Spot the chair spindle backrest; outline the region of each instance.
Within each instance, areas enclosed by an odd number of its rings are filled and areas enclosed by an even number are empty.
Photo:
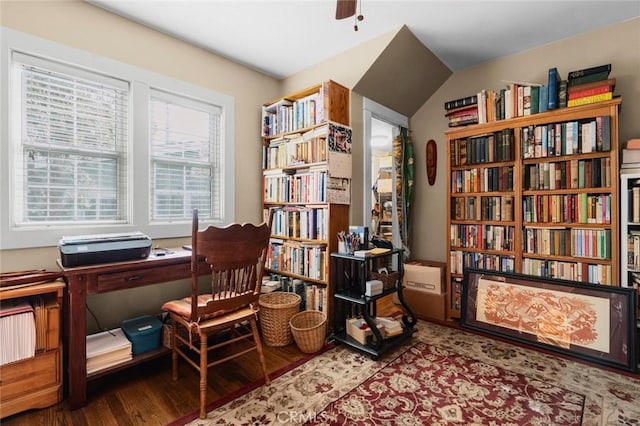
[[[269,244],[270,227],[266,222],[259,225],[249,224],[234,224],[224,227],[209,226],[202,230],[198,230],[198,212],[194,209],[192,232],[192,322],[207,316],[223,314],[252,304],[257,304],[264,270],[264,265]],[[211,287],[201,293],[210,293],[212,297],[205,306],[201,300],[197,304],[199,292],[198,277],[203,267],[210,268]]]

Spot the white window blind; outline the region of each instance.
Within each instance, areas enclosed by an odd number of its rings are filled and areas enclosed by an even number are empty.
[[[20,83],[13,87],[18,91],[16,98],[20,108],[19,145],[14,149],[15,157],[17,190],[14,216],[17,226],[75,223],[121,223],[127,220],[127,162],[128,84],[123,81],[40,58],[13,52],[13,77]]]
[[[150,129],[151,185],[150,215],[152,221],[190,220],[193,209],[198,208],[201,219],[220,220],[223,214],[221,195],[221,145],[222,141],[221,110],[218,106],[156,90],[150,90]]]

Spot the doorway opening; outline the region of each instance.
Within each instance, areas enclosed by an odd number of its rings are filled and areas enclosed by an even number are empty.
[[[395,247],[402,247],[396,208],[397,204],[395,186],[396,188],[396,174],[394,169],[393,152],[393,141],[400,131],[400,126],[408,128],[408,118],[382,105],[368,99],[364,97],[364,138],[363,167],[364,173],[363,222],[370,227],[370,235],[376,235],[392,242]]]

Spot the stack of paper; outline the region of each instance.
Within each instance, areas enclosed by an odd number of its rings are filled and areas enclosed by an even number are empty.
[[[402,325],[399,321],[392,318],[386,317],[379,317],[375,319],[375,322],[383,327],[385,337],[391,337],[399,335],[403,333]]]
[[[128,361],[132,359],[132,345],[125,335],[121,328],[103,332],[87,336],[86,353],[87,351],[87,375]]]
[[[35,356],[36,338],[34,315],[33,307],[24,299],[11,299],[3,302],[0,308],[0,334],[1,338],[0,351],[0,365],[6,364]]]

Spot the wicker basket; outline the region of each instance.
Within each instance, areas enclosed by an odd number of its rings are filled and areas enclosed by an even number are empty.
[[[319,351],[324,345],[326,336],[327,320],[325,313],[318,311],[310,310],[297,313],[291,318],[290,323],[291,328],[294,339],[300,350],[305,353],[313,353]]]
[[[264,341],[267,346],[285,346],[293,343],[293,338],[289,324],[291,317],[298,312],[301,301],[301,297],[297,293],[281,292],[272,292],[260,296],[259,301],[260,310],[258,315]]]
[[[397,284],[399,276],[399,272],[381,273],[375,272],[370,270],[369,275],[369,280],[380,280],[383,284],[383,289],[385,290],[395,288]]]

